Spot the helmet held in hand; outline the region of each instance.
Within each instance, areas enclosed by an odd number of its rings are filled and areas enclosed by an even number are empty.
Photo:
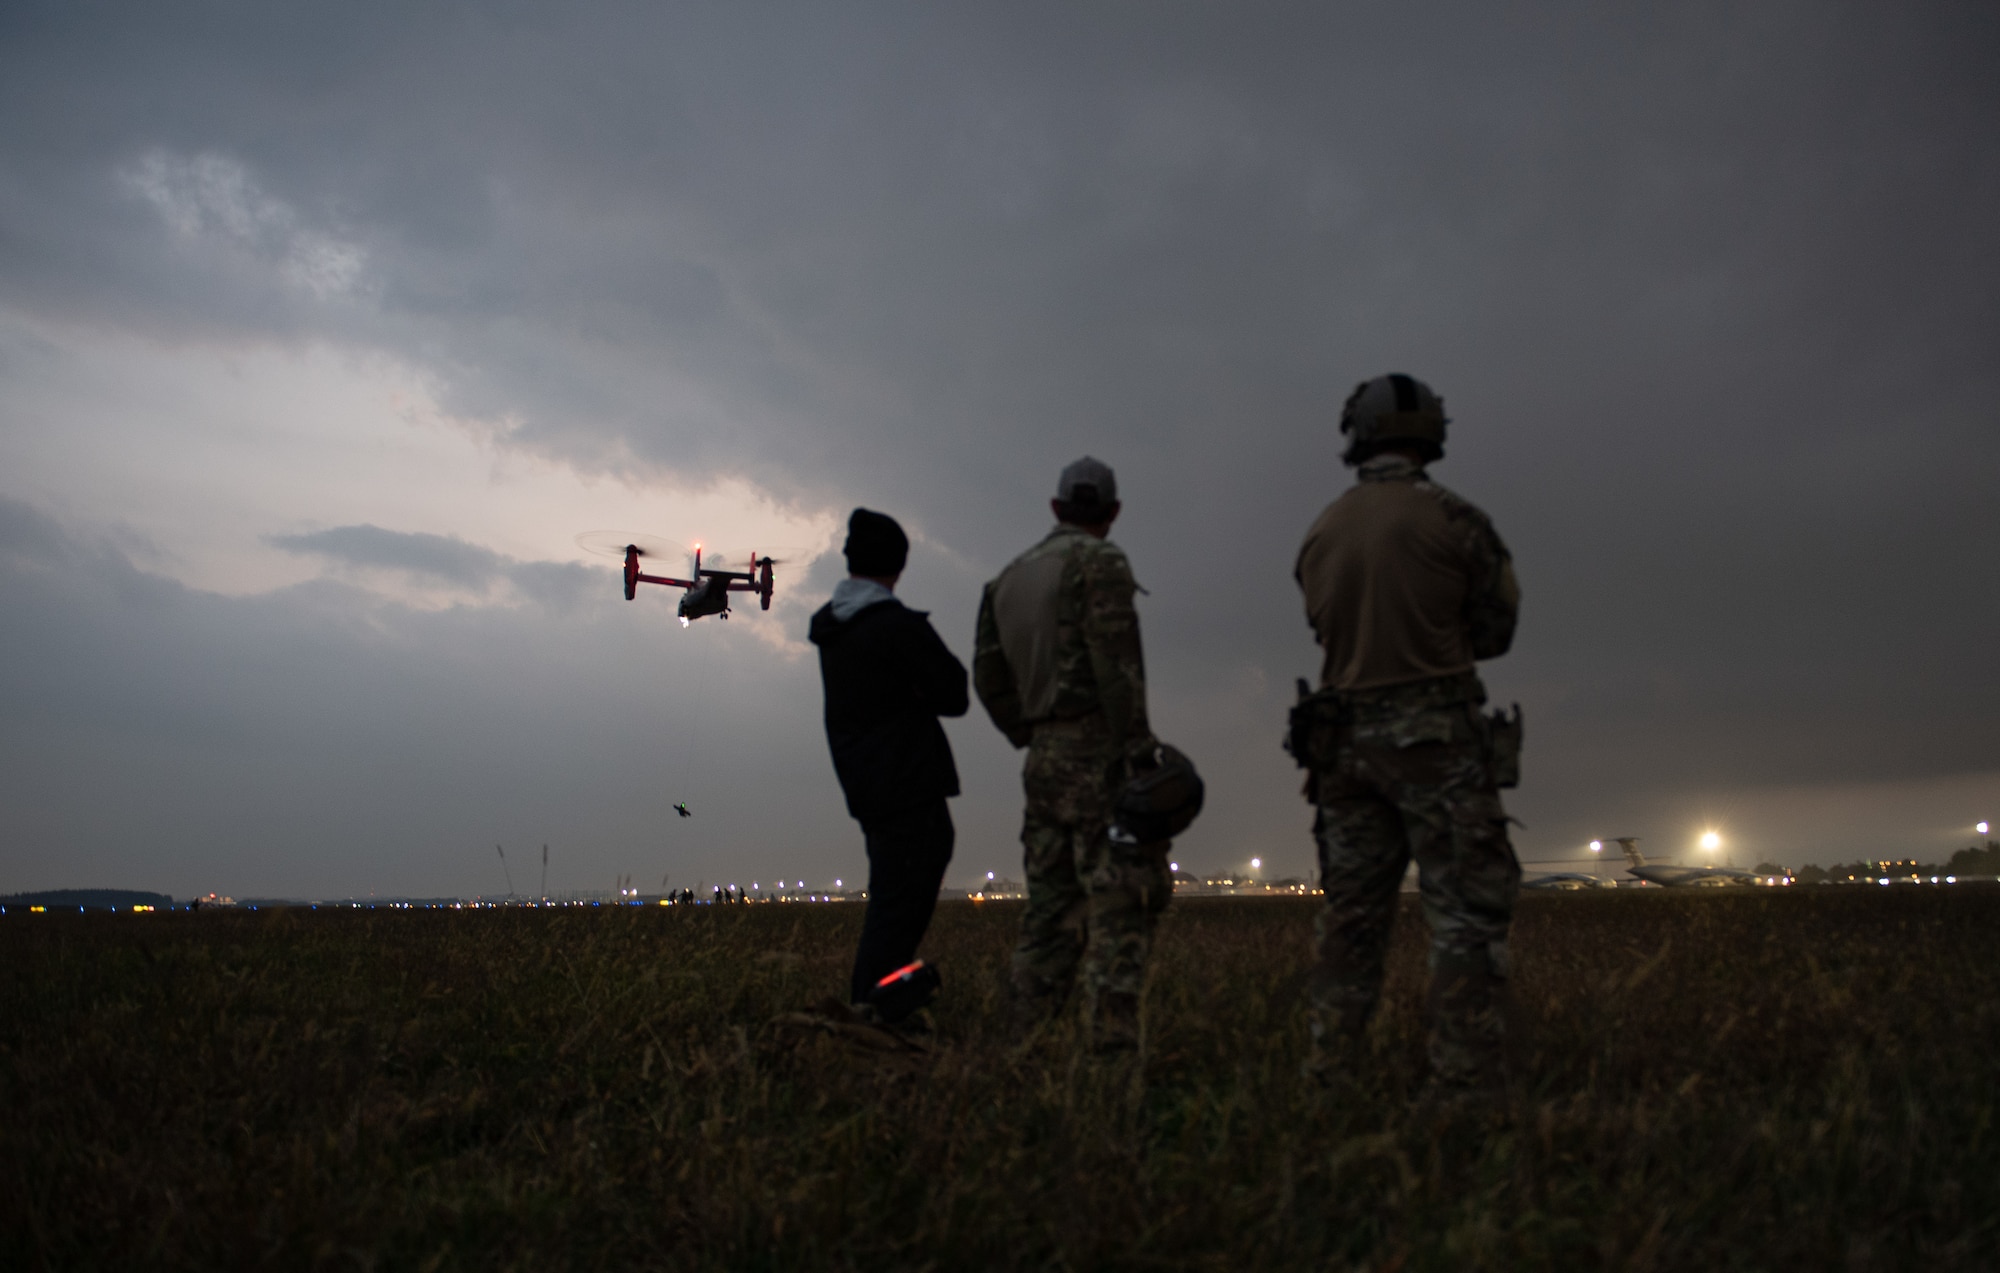
[[[1124,843],[1150,844],[1169,840],[1190,826],[1202,808],[1206,788],[1191,761],[1176,748],[1161,743],[1154,754],[1152,765],[1138,769],[1119,793],[1114,805],[1111,838]]]

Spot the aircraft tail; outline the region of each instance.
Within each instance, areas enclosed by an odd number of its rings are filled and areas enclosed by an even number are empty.
[[[1621,848],[1630,867],[1643,867],[1646,863],[1644,857],[1637,848],[1638,837],[1616,837],[1615,841]]]

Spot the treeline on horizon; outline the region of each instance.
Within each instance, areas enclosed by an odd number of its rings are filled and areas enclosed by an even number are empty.
[[[129,908],[140,905],[166,909],[176,904],[169,895],[147,891],[111,889],[56,889],[0,896],[0,908],[11,907],[46,906],[104,909]]]
[[[1789,876],[1802,884],[1875,880],[1887,877],[2000,875],[2000,841],[1989,840],[1982,846],[1970,846],[1957,852],[1943,865],[1921,863],[1911,859],[1889,859],[1867,860],[1824,867],[1809,863],[1795,871],[1772,863],[1761,863],[1753,869],[1760,874]]]
[[[1766,861],[1753,868],[1756,874],[1791,878],[1801,884],[1852,882],[1913,876],[2000,876],[2000,841],[1989,839],[1982,845],[1960,849],[1943,865],[1919,863],[1913,859],[1865,860],[1825,867],[1809,863],[1796,870]],[[129,890],[105,889],[60,889],[0,896],[0,908],[38,906],[75,907],[89,909],[117,909],[143,905],[164,909],[189,906],[188,900],[177,903],[166,894]],[[441,905],[460,900],[452,898],[400,898],[392,900],[419,905]],[[242,905],[297,905],[296,901],[277,899],[247,899]],[[1306,882],[1293,877],[1273,882],[1276,887]],[[963,890],[946,890],[952,894],[962,894]]]

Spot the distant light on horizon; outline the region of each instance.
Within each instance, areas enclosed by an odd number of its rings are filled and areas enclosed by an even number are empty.
[[[1589,849],[1594,853],[1601,852],[1603,846],[1601,840],[1593,840],[1589,842]]]
[[[1711,830],[1702,833],[1699,842],[1701,848],[1708,851],[1714,851],[1721,846],[1721,838],[1718,833]]]
[[[1251,860],[1250,865],[1252,869],[1261,869],[1262,863],[1260,858],[1254,856]]]
[[[1986,821],[1981,821],[1975,824],[1975,828],[1976,832],[1982,835],[1988,834],[1989,830],[1989,823]]]

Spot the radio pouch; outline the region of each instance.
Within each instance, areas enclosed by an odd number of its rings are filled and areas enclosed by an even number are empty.
[[[1311,690],[1305,678],[1297,678],[1297,702],[1289,709],[1287,733],[1283,745],[1285,750],[1292,755],[1299,767],[1307,769],[1312,768],[1311,749],[1311,733],[1312,713],[1310,704]]]
[[[1489,771],[1495,786],[1504,789],[1519,786],[1523,737],[1523,722],[1520,705],[1515,703],[1509,712],[1497,711],[1487,714],[1488,754]]]
[[[1301,769],[1316,770],[1331,768],[1338,743],[1337,730],[1342,716],[1338,696],[1332,691],[1313,691],[1304,677],[1296,681],[1298,700],[1289,711],[1287,734],[1283,745]]]

